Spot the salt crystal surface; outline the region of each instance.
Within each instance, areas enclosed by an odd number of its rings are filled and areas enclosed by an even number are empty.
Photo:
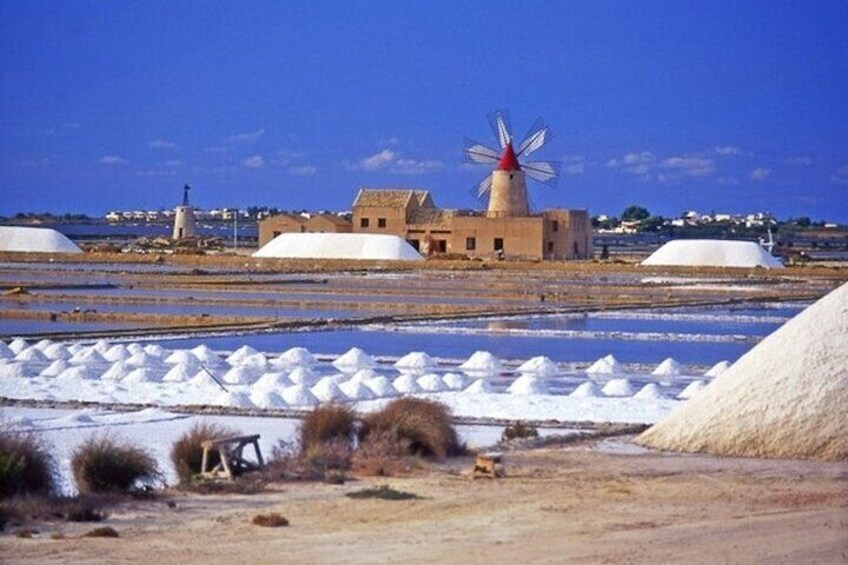
[[[464,390],[469,384],[469,378],[463,374],[450,372],[442,376],[443,381],[448,389],[453,390]]]
[[[14,358],[15,352],[4,342],[0,340],[0,358]]]
[[[393,397],[398,395],[399,392],[388,378],[384,376],[378,376],[368,380],[364,383],[368,388],[372,390],[377,398]]]
[[[321,402],[330,402],[338,400],[347,400],[346,396],[339,387],[334,379],[330,377],[323,377],[318,383],[311,387],[311,391]]]
[[[248,345],[244,345],[238,349],[226,358],[227,362],[233,365],[237,365],[246,357],[259,353],[257,350]]]
[[[375,359],[357,347],[354,347],[333,361],[333,365],[338,369],[352,372],[360,369],[372,367],[376,365]]]
[[[705,374],[705,376],[710,377],[716,377],[724,373],[728,369],[730,368],[731,364],[730,362],[725,360],[717,363],[710,368]]]
[[[144,348],[142,345],[136,342],[134,342],[126,345],[127,351],[132,355],[138,354],[145,353]]]
[[[681,365],[674,359],[669,357],[663,361],[653,370],[651,374],[657,376],[675,376],[681,374]]]
[[[595,398],[604,396],[603,392],[596,383],[589,381],[581,384],[572,391],[569,396],[576,398]]]
[[[350,377],[350,381],[359,382],[365,382],[379,376],[377,372],[370,368],[366,368],[360,370],[355,373]]]
[[[422,392],[422,388],[418,385],[415,374],[404,374],[394,379],[393,384],[394,388],[400,392],[406,394],[412,394]]]
[[[97,351],[101,355],[107,351],[113,346],[108,340],[102,339],[96,342],[91,348]],[[137,345],[139,344],[134,344]]]
[[[680,239],[667,242],[640,264],[648,266],[695,266],[752,268],[756,267],[771,268],[784,268],[777,258],[769,255],[758,243],[747,241]]]
[[[536,377],[531,374],[522,374],[511,383],[507,390],[508,393],[518,395],[539,395],[550,394],[547,385],[544,379]]]
[[[288,379],[295,384],[303,384],[307,386],[312,386],[318,382],[319,378],[313,371],[305,367],[298,367],[288,374]]]
[[[47,357],[38,349],[34,347],[30,347],[18,353],[15,357],[15,360],[25,362],[31,362],[44,363],[48,361]]]
[[[157,344],[149,344],[144,347],[144,351],[148,354],[153,356],[162,358],[166,356],[167,351],[161,346]]]
[[[74,381],[95,379],[99,377],[98,373],[87,366],[72,366],[56,378],[65,381]]]
[[[308,349],[301,347],[293,347],[278,356],[276,359],[284,363],[295,366],[309,366],[315,364],[316,360],[312,354]]]
[[[15,338],[9,343],[8,348],[16,355],[30,346],[27,341],[21,338]]]
[[[96,349],[92,348],[88,349],[84,349],[73,355],[69,360],[71,364],[83,365],[102,364],[106,364],[108,363]]]
[[[458,367],[465,372],[491,375],[500,373],[502,369],[500,361],[494,355],[487,351],[476,351],[470,358]]]
[[[251,402],[260,408],[283,408],[287,406],[286,402],[283,399],[280,394],[271,390],[252,390],[250,397]]]
[[[180,349],[181,350],[176,350],[169,354],[164,360],[168,364],[197,365],[199,362],[198,358],[192,351]]]
[[[30,375],[22,363],[9,363],[11,364],[0,365],[0,377],[9,378],[25,378]]]
[[[42,351],[51,346],[55,344],[56,342],[46,338],[40,340],[32,347],[34,347]]]
[[[284,372],[269,372],[263,374],[252,386],[253,390],[265,390],[270,391],[281,390],[289,386],[291,386],[292,382]]]
[[[252,257],[333,259],[376,260],[424,260],[406,240],[394,235],[357,233],[283,233],[273,239],[255,253]]]
[[[103,380],[119,381],[123,379],[135,369],[123,361],[117,361],[109,367],[106,371],[101,374],[100,379]]]
[[[223,376],[222,380],[227,383],[232,384],[253,384],[259,377],[262,374],[260,370],[250,366],[236,366],[227,371]]]
[[[104,359],[110,362],[115,362],[124,360],[130,357],[132,355],[127,351],[126,347],[120,344],[116,344],[103,353],[102,355]]]
[[[233,366],[250,367],[258,370],[265,371],[268,367],[268,362],[265,356],[260,353],[250,355],[246,355],[235,361],[229,361]]]
[[[69,363],[64,359],[57,359],[41,372],[40,375],[46,377],[56,377],[70,367]]]
[[[414,370],[424,370],[435,366],[436,362],[425,352],[411,352],[398,360],[394,365],[397,369]]]
[[[249,396],[245,392],[231,391],[225,392],[223,391],[216,396],[213,403],[222,406],[244,408],[251,408],[255,407]]]
[[[464,393],[476,394],[477,393],[488,393],[493,392],[493,388],[488,380],[484,378],[475,379],[475,380],[467,386],[463,392]]]
[[[69,359],[71,356],[71,354],[62,343],[55,343],[43,349],[43,352],[47,358],[52,360],[63,359]]]
[[[361,381],[355,381],[352,379],[338,386],[344,394],[349,398],[353,400],[369,400],[375,398],[375,393]]]
[[[82,249],[59,231],[49,228],[14,226],[0,226],[0,251],[7,252],[50,253],[82,253]]]
[[[188,382],[197,371],[196,362],[193,364],[176,364],[167,371],[163,377],[163,382]]]
[[[146,367],[140,367],[133,370],[125,377],[121,380],[124,384],[147,383],[153,383],[161,381],[161,377],[160,373],[153,369]]]

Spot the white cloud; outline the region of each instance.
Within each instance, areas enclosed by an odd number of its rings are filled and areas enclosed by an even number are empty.
[[[168,160],[164,162],[165,166],[173,168],[174,167],[178,167],[182,165],[182,161],[180,160]]]
[[[110,165],[125,165],[129,163],[128,160],[118,156],[112,155],[107,155],[102,157],[99,161],[101,164]]]
[[[839,184],[848,185],[848,166],[843,166],[836,171],[833,175],[831,175],[829,180],[833,183]]]
[[[734,146],[715,146],[714,149],[715,153],[722,155],[740,155],[743,153],[740,147]]]
[[[155,149],[174,149],[177,145],[172,141],[164,139],[156,139],[148,143],[148,147]]]
[[[565,156],[563,159],[563,163],[561,171],[567,174],[575,175],[584,173],[586,169],[595,164],[590,162],[582,156],[576,155],[572,156]]]
[[[750,174],[750,179],[757,181],[762,181],[766,179],[770,176],[771,172],[770,170],[762,167],[756,167]]]
[[[662,161],[661,164],[664,169],[678,172],[683,175],[697,177],[709,176],[716,170],[712,160],[700,157],[670,157]]]
[[[261,168],[265,166],[265,159],[260,155],[255,155],[245,158],[242,162],[242,166],[249,168],[256,169]]]
[[[298,176],[309,176],[314,174],[318,171],[316,166],[306,164],[308,165],[304,165],[294,166],[289,169],[289,173]]]
[[[811,165],[813,161],[811,157],[805,156],[791,156],[784,160],[785,165],[786,164],[800,166],[806,166]]]
[[[346,167],[351,170],[375,171],[382,170],[397,174],[407,174],[414,175],[427,173],[442,169],[444,165],[441,161],[435,160],[420,160],[405,158],[402,157],[399,152],[386,148],[375,154],[360,160],[352,164],[346,162]]]
[[[607,167],[619,169],[627,173],[637,175],[644,175],[648,173],[651,167],[656,161],[656,157],[651,151],[645,151],[638,153],[629,153],[620,158],[616,158],[610,159],[607,163]]]
[[[265,132],[265,128],[261,128],[257,130],[252,132],[246,132],[232,135],[229,139],[230,143],[244,144],[248,144],[253,143],[263,136]]]

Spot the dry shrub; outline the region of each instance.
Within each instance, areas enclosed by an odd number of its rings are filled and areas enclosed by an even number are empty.
[[[304,478],[318,479],[334,483],[343,483],[346,478],[346,473],[351,467],[352,450],[348,439],[337,439],[326,441],[320,444],[314,445],[304,451],[302,455]]]
[[[412,398],[401,398],[392,401],[381,410],[366,417],[360,431],[360,441],[367,442],[370,435],[377,433],[385,433],[394,434],[398,439],[408,442],[409,454],[442,459],[448,456],[464,453],[464,446],[460,445],[456,432],[451,422],[451,415],[448,407],[441,403],[429,400]]]
[[[17,538],[28,539],[32,538],[35,535],[39,533],[37,530],[29,528],[21,528],[14,533]]]
[[[51,495],[55,489],[53,470],[53,461],[48,449],[41,439],[33,434],[15,432],[5,427],[0,427],[0,500],[13,496],[34,494],[39,495]]]
[[[129,493],[139,482],[156,480],[160,477],[155,459],[142,449],[108,436],[88,438],[73,454],[71,462],[72,472],[80,493],[100,493],[104,492]]]
[[[118,532],[113,528],[108,526],[104,526],[95,528],[83,534],[83,537],[92,538],[116,538],[120,537]]]
[[[338,405],[318,406],[308,414],[301,424],[299,432],[301,450],[304,455],[326,444],[345,442],[349,444],[355,430],[355,415],[352,409],[346,406]]]
[[[289,526],[289,520],[278,513],[274,512],[272,513],[255,515],[252,520],[252,524],[265,527],[282,527]]]
[[[539,436],[538,431],[535,427],[529,425],[522,421],[516,421],[515,423],[509,424],[505,427],[501,437],[501,442],[506,442],[515,439],[534,438]]]
[[[346,493],[345,496],[354,499],[369,499],[390,500],[394,501],[401,500],[414,500],[422,498],[415,494],[397,490],[392,488],[387,485],[382,485],[377,487],[363,489]]]
[[[353,455],[352,462],[353,471],[357,474],[365,476],[395,476],[409,471],[417,464],[417,460],[410,455],[410,448],[409,441],[399,437],[395,431],[373,431],[361,442]]]
[[[186,484],[190,483],[192,478],[201,472],[202,458],[203,451],[202,442],[208,440],[241,435],[238,431],[211,422],[197,422],[172,445],[170,457],[181,483]],[[215,466],[221,461],[217,449],[209,452],[209,460],[210,468]]]

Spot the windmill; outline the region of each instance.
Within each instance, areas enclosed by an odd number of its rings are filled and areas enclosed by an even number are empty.
[[[536,181],[554,187],[557,183],[561,164],[556,161],[537,161],[523,160],[543,147],[553,138],[552,133],[548,127],[541,119],[537,119],[521,142],[515,147],[508,112],[504,109],[500,109],[487,116],[499,146],[499,150],[467,138],[464,153],[465,161],[476,164],[495,165],[494,170],[476,185],[473,190],[475,197],[483,203],[488,195],[487,217],[500,217],[529,216],[529,207],[525,179],[525,174]]]

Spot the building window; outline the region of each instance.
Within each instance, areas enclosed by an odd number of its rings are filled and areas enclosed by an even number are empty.
[[[386,218],[378,218],[378,228],[386,228],[387,223]]]
[[[467,237],[466,240],[466,244],[465,246],[466,250],[471,251],[476,250],[476,238],[474,237]]]
[[[504,248],[504,242],[503,238],[494,238],[494,242],[493,247],[495,251],[502,251]]]
[[[550,254],[551,253],[554,251],[554,242],[552,241],[548,241],[547,244],[547,250]]]
[[[434,243],[435,251],[438,253],[446,253],[447,251],[447,244],[446,240],[435,240]]]
[[[368,228],[370,224],[369,219],[370,218],[361,218],[360,223],[360,227],[363,228]]]
[[[552,231],[554,232],[558,232],[559,226],[559,224],[558,220],[553,220],[551,224]]]

